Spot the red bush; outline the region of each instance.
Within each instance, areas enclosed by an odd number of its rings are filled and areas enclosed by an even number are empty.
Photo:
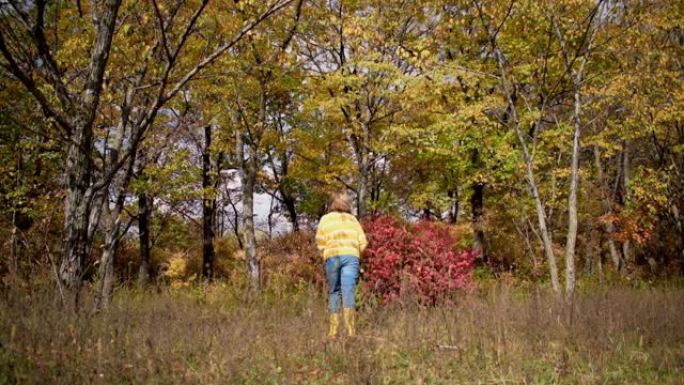
[[[453,291],[473,288],[472,278],[474,255],[471,250],[456,251],[456,240],[450,231],[448,226],[428,221],[421,221],[415,224],[409,224],[388,216],[382,216],[362,223],[370,244],[363,255],[364,270],[363,283],[365,289],[379,296],[386,303],[405,294],[416,295],[422,304],[434,304],[437,299]]]

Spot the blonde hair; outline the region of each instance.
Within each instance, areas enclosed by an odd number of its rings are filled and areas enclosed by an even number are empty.
[[[340,212],[351,213],[352,209],[350,199],[346,192],[338,192],[333,194],[332,193],[328,212]]]

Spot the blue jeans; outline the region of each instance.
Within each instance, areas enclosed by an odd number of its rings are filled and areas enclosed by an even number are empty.
[[[343,255],[328,258],[325,262],[325,267],[329,291],[329,309],[331,313],[339,313],[339,299],[341,293],[343,308],[355,308],[355,289],[356,283],[359,273],[359,258],[351,255]]]

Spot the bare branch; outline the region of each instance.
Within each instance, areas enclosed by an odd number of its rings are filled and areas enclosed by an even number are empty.
[[[228,42],[219,47],[209,56],[199,63],[182,77],[168,93],[163,93],[167,84],[168,77],[163,78],[159,87],[160,92],[157,96],[150,109],[137,120],[134,124],[137,128],[137,132],[134,133],[130,146],[110,172],[103,176],[93,188],[96,191],[109,185],[109,184],[119,170],[125,163],[137,150],[139,144],[147,130],[154,121],[159,111],[166,102],[174,96],[205,67],[212,63],[224,53],[232,47],[251,30],[267,18],[276,13],[292,2],[294,0],[286,0],[281,3],[276,3],[243,28]]]
[[[35,2],[37,10],[35,23],[32,28],[31,33],[39,53],[44,62],[52,84],[62,105],[68,113],[73,113],[74,109],[73,103],[71,97],[62,80],[62,74],[48,47],[47,40],[44,33],[44,20],[46,4],[46,0],[40,0]]]
[[[208,0],[203,0],[200,5],[192,16],[180,39],[174,52],[171,61],[175,62],[179,54],[184,46],[194,27],[197,21],[204,10],[208,3]]]
[[[199,63],[185,74],[174,86],[169,92],[161,98],[165,102],[171,98],[184,87],[187,83],[193,79],[195,75],[205,67],[212,63],[224,53],[231,48],[249,32],[264,20],[276,13],[291,3],[294,0],[286,0],[279,4],[277,3],[271,7],[243,28],[229,41],[218,48],[210,55]]]
[[[300,20],[302,8],[304,0],[298,0],[296,7],[294,23],[289,32],[286,38],[283,42],[281,46],[281,51],[285,51],[289,45],[296,32]]]
[[[155,15],[159,26],[161,37],[162,47],[166,55],[168,64],[173,62],[172,57],[167,36],[166,32],[166,28],[167,28],[165,24],[156,0],[151,0],[155,11]]]
[[[119,8],[121,4],[122,0],[106,0],[101,20],[98,24],[95,43],[91,56],[87,79],[81,101],[83,104],[85,112],[85,121],[82,123],[89,127],[94,122],[104,77],[105,69],[109,58],[109,54]]]

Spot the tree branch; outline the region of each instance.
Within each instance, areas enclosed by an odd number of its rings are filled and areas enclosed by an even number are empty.
[[[104,78],[105,70],[109,57],[109,53],[114,32],[118,11],[121,4],[122,0],[106,0],[103,13],[98,24],[95,44],[92,53],[86,82],[81,100],[84,107],[85,121],[81,123],[88,127],[92,126],[95,119],[101,91]]]
[[[173,87],[169,92],[165,94],[162,98],[164,102],[176,95],[187,83],[193,79],[195,75],[205,67],[212,63],[224,53],[231,48],[249,32],[267,18],[276,13],[291,3],[294,0],[286,0],[282,3],[278,4],[272,6],[266,11],[260,15],[254,20],[244,27],[229,41],[218,48],[211,54],[186,73]]]
[[[46,116],[55,119],[58,125],[62,127],[68,135],[72,132],[72,127],[68,119],[62,115],[52,107],[46,96],[41,92],[36,84],[30,76],[23,71],[12,55],[6,44],[3,32],[0,29],[0,51],[7,61],[9,63],[1,65],[11,73],[22,83],[38,102]]]

